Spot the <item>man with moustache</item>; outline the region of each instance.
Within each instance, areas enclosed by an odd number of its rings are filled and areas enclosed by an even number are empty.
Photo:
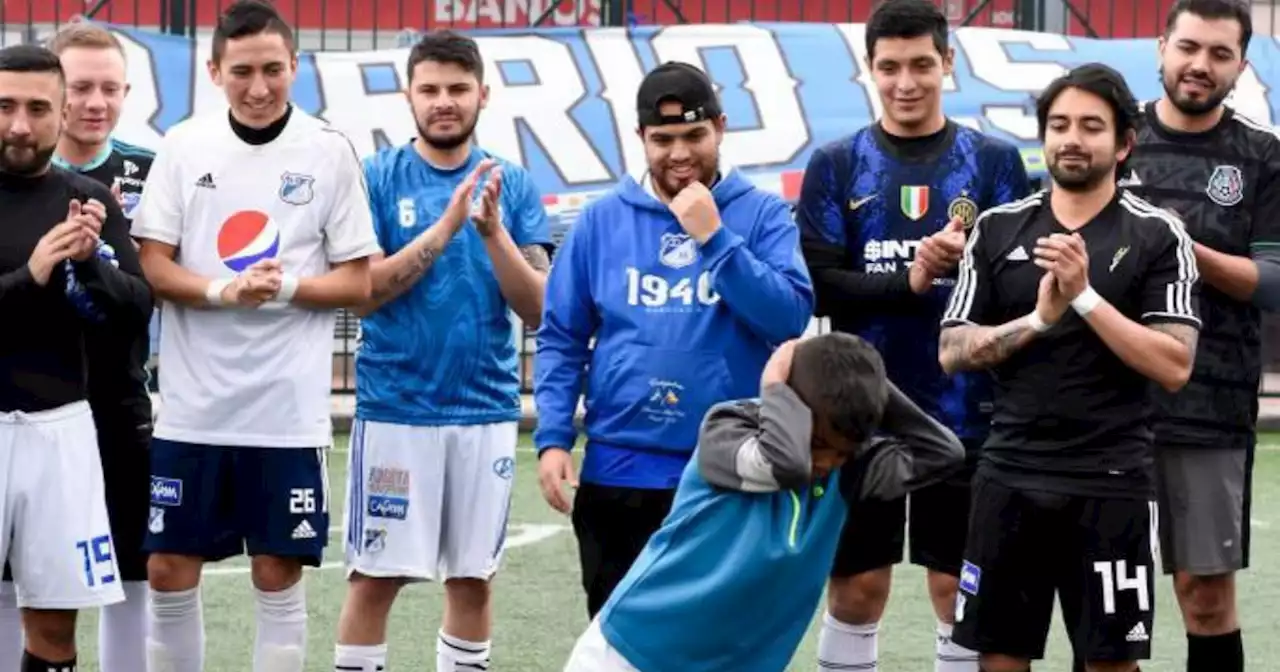
[[[148,457],[152,411],[146,368],[151,345],[147,323],[105,322],[90,324],[91,335],[85,342],[89,371],[89,399],[96,427],[120,580],[127,599],[103,609],[99,618],[97,659],[104,672],[145,670],[146,560],[142,547],[147,525],[149,472]],[[48,48],[59,56],[67,82],[68,119],[53,160],[56,165],[98,181],[114,191],[127,219],[136,205],[152,161],[152,152],[111,138],[128,91],[124,50],[118,40],[107,30],[93,23],[81,22],[65,25],[49,40]],[[16,672],[20,648],[4,645],[22,636],[9,572],[6,566],[5,582],[0,588],[0,672]],[[111,259],[112,248],[100,247],[99,252]],[[12,650],[12,660],[3,658]]]
[[[1256,122],[1224,104],[1246,65],[1245,57],[1252,35],[1251,6],[1238,0],[1180,0],[1171,11],[1159,47],[1164,96],[1145,106],[1138,142],[1122,184],[1155,205],[1178,214],[1194,242],[1194,254],[1204,279],[1200,310],[1205,322],[1192,376],[1185,390],[1162,398],[1162,416],[1156,427],[1156,459],[1162,563],[1165,573],[1171,575],[1187,634],[1187,672],[1241,672],[1245,669],[1241,627],[1236,605],[1235,573],[1249,566],[1251,491],[1261,373],[1262,312],[1280,309],[1280,139],[1272,127]]]
[[[0,309],[20,323],[0,331],[0,475],[0,555],[10,566],[26,640],[17,669],[23,672],[63,672],[76,670],[75,626],[78,609],[112,606],[125,598],[104,496],[103,475],[86,377],[85,347],[100,322],[130,331],[145,330],[153,306],[123,214],[108,188],[93,180],[51,165],[64,120],[67,84],[57,55],[41,47],[25,45],[0,50],[0,235]],[[97,253],[101,244],[115,249],[115,259]]]
[[[1199,281],[1190,241],[1177,218],[1118,188],[1115,179],[1134,143],[1138,109],[1122,77],[1108,66],[1087,63],[1051,82],[1037,102],[1037,119],[1051,180],[1051,189],[982,213],[968,239],[957,283],[942,321],[940,362],[947,372],[990,369],[996,378],[995,412],[973,485],[973,506],[961,575],[954,636],[958,643],[981,654],[980,668],[986,672],[1024,672],[1043,655],[1057,594],[1072,645],[1090,672],[1132,672],[1150,655],[1154,607],[1153,580],[1153,382],[1171,392],[1183,387],[1190,375],[1200,321],[1196,310]]]
[[[712,404],[757,395],[762,369],[776,346],[803,333],[812,318],[813,288],[799,248],[798,231],[785,201],[756,187],[740,172],[719,164],[726,119],[709,77],[693,65],[669,62],[646,74],[637,93],[638,134],[644,146],[649,171],[638,181],[627,176],[614,190],[588,205],[570,231],[548,278],[546,306],[535,353],[535,392],[539,421],[534,439],[539,456],[539,478],[544,498],[559,512],[572,513],[589,616],[598,613],[671,509],[676,488],[694,450],[700,423]],[[571,454],[578,436],[575,415],[584,394],[587,415],[581,486],[577,482]],[[572,507],[563,487],[577,487]]]
[[[549,227],[539,192],[524,169],[472,145],[475,126],[489,95],[477,42],[455,32],[430,32],[410,50],[407,95],[419,136],[403,146],[387,149],[366,161],[365,171],[379,244],[385,252],[373,261],[372,299],[356,310],[364,317],[356,360],[357,404],[350,451],[346,549],[348,588],[339,623],[334,670],[375,672],[387,665],[386,623],[394,600],[405,582],[433,580],[444,583],[445,609],[436,644],[438,672],[486,669],[490,659],[490,582],[501,563],[521,411],[519,370],[512,310],[525,327],[539,327],[551,245]]]

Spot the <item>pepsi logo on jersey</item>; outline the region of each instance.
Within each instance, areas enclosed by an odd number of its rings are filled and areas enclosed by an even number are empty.
[[[262,260],[276,258],[280,247],[280,229],[275,220],[265,213],[258,211],[247,210],[234,213],[224,221],[219,230],[217,238],[217,249],[220,260],[228,268],[237,273]]]

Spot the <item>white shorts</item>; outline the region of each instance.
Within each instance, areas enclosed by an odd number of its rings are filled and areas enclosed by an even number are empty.
[[[515,467],[514,458],[519,431],[515,422],[468,426],[423,427],[356,420],[352,427],[346,513],[346,560],[348,577],[354,571],[366,576],[445,581],[454,578],[490,579],[497,570],[503,553]]]
[[[88,403],[76,402],[49,411],[0,413],[0,558],[7,558],[11,566],[20,608],[70,610],[107,606],[124,600],[105,500],[103,476],[95,427]]]
[[[598,619],[593,619],[587,629],[577,641],[562,672],[638,672],[638,669],[633,666],[606,641],[600,628]]]

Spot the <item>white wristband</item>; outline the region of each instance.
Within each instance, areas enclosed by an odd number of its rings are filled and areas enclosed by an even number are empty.
[[[1090,286],[1080,293],[1076,298],[1071,301],[1072,308],[1082,317],[1086,316],[1102,302],[1102,297]]]
[[[216,306],[227,305],[222,296],[222,291],[231,284],[232,280],[228,279],[215,279],[210,282],[206,289],[205,297],[209,304]]]
[[[286,304],[291,302],[299,286],[299,280],[296,276],[289,274],[282,274],[281,283],[281,287],[273,298],[273,301],[284,303]]]
[[[1037,311],[1034,310],[1025,317],[1029,327],[1036,333],[1043,333],[1051,327],[1041,319]]]

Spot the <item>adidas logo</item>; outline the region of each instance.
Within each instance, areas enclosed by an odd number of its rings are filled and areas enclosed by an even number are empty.
[[[206,188],[213,189],[217,188],[212,177],[211,173],[206,173],[196,181],[196,186]]]
[[[303,539],[309,539],[314,538],[317,536],[315,531],[307,520],[303,520],[294,530],[292,534],[292,539],[296,540]]]
[[[1024,247],[1020,245],[1007,255],[1006,259],[1010,261],[1026,261],[1030,258]]]
[[[1149,636],[1143,623],[1139,622],[1132,628],[1126,636],[1126,641],[1131,642],[1144,642],[1149,641]]]

